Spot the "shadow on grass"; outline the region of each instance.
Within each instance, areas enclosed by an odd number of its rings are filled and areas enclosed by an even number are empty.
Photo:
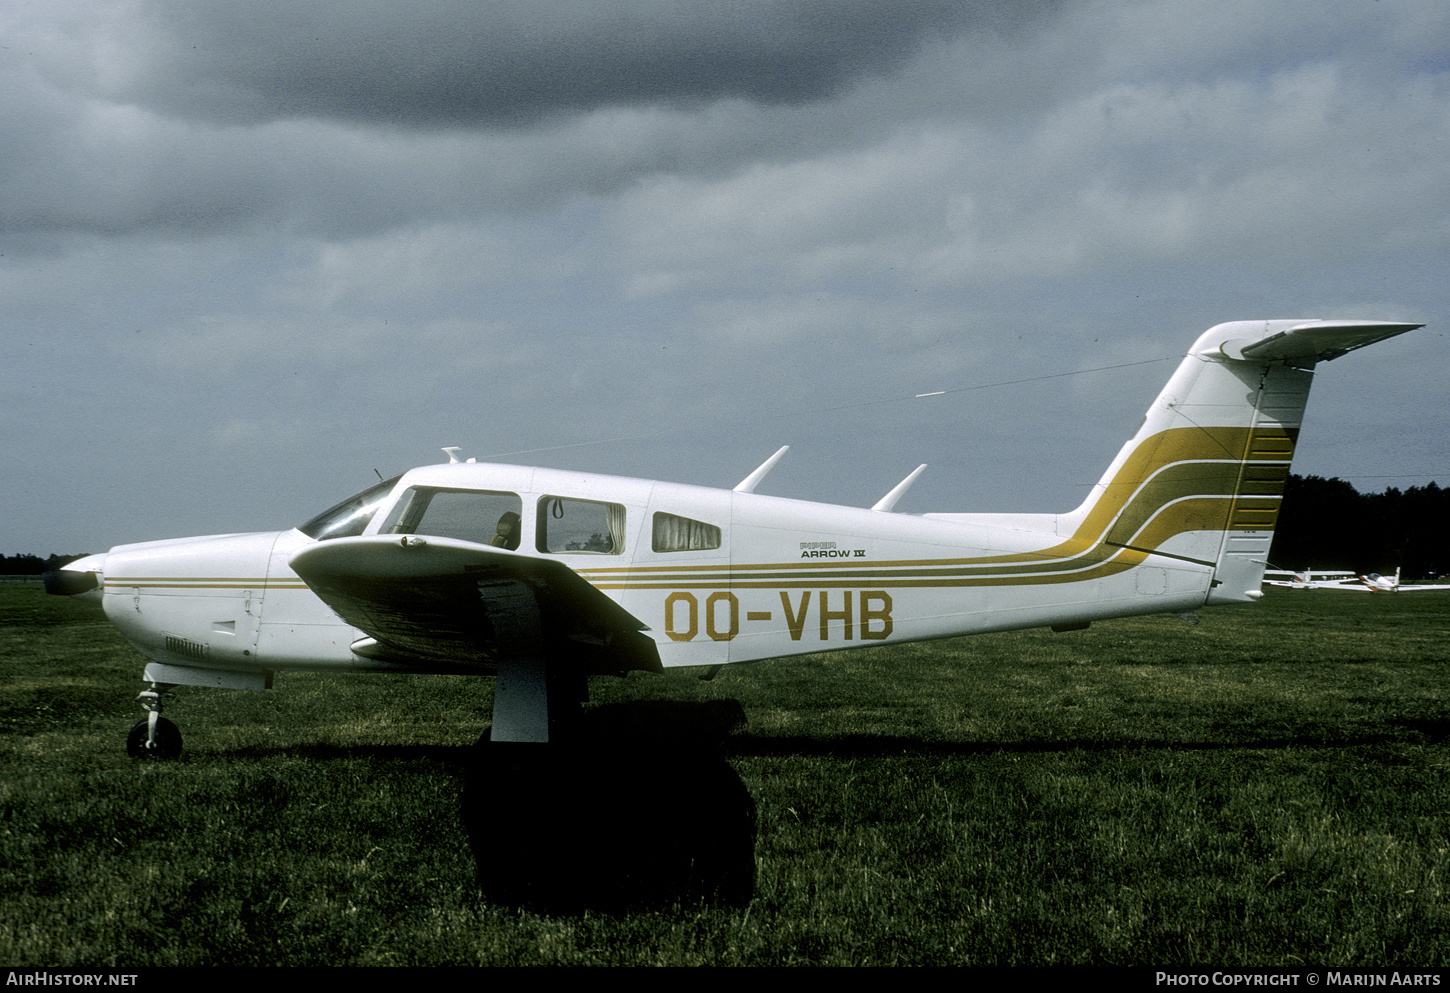
[[[463,817],[475,855],[479,882],[489,900],[542,912],[571,913],[586,909],[611,912],[700,901],[742,906],[754,895],[755,806],[742,781],[722,756],[722,742],[745,718],[736,700],[707,703],[641,702],[604,705],[584,715],[576,737],[545,746],[480,741],[465,779]]]
[[[738,701],[699,702],[647,701],[607,704],[585,710],[567,739],[547,745],[493,744],[486,733],[476,745],[308,745],[271,748],[254,746],[230,752],[233,758],[293,757],[319,761],[358,759],[413,765],[433,763],[463,782],[461,815],[476,861],[477,880],[489,902],[549,913],[618,912],[699,902],[743,907],[754,896],[756,807],[743,782],[724,758],[724,741],[746,719]]]

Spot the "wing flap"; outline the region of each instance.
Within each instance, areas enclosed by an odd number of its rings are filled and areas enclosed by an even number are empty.
[[[657,650],[641,622],[560,561],[450,538],[381,535],[331,539],[308,547],[293,556],[289,566],[346,622],[370,636],[356,648],[367,657],[487,666],[504,659],[564,651],[597,672],[660,668]]]

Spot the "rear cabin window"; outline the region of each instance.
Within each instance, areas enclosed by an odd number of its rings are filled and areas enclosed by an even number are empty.
[[[653,516],[652,537],[652,550],[656,552],[668,552],[716,549],[721,548],[721,529],[717,526],[680,516],[657,511]]]
[[[552,553],[621,554],[624,549],[625,527],[625,509],[623,505],[553,496],[546,496],[539,501],[536,534],[538,551]]]
[[[522,500],[516,493],[498,491],[471,491],[416,487],[405,492],[383,523],[381,534],[419,534],[451,538],[516,550],[520,544]]]

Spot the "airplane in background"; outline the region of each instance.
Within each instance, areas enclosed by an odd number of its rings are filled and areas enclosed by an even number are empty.
[[[1267,570],[1266,576],[1289,576],[1289,579],[1265,579],[1265,584],[1300,589],[1323,589],[1356,592],[1418,592],[1431,591],[1450,592],[1450,585],[1442,584],[1402,585],[1400,581],[1400,571],[1398,568],[1392,578],[1375,573],[1364,575],[1344,570],[1306,571],[1299,573],[1283,570]]]
[[[1317,588],[1338,588],[1338,584],[1357,575],[1352,570],[1305,570],[1299,571],[1270,569],[1265,572],[1264,584],[1298,589]]]
[[[1281,498],[1315,365],[1423,325],[1369,321],[1264,320],[1223,323],[1200,335],[1144,419],[1079,508],[1062,514],[896,513],[893,508],[923,465],[868,509],[809,502],[753,493],[784,448],[731,490],[460,460],[417,468],[371,487],[293,529],[121,545],[47,575],[47,592],[99,599],[108,617],[147,660],[140,702],[148,716],[129,733],[128,750],[137,757],[178,755],[182,736],[161,710],[176,685],[263,690],[278,671],[472,673],[496,676],[491,739],[519,743],[558,740],[593,675],[742,663],[801,654],[1026,628],[1080,629],[1097,620],[1258,600]]]

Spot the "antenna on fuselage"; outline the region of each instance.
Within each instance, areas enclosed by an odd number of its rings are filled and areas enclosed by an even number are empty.
[[[889,512],[901,497],[928,466],[923,464],[919,466],[871,508],[873,511],[884,512]]]
[[[752,493],[755,488],[785,453],[789,450],[789,446],[783,446],[748,476],[732,489],[736,493]]]

